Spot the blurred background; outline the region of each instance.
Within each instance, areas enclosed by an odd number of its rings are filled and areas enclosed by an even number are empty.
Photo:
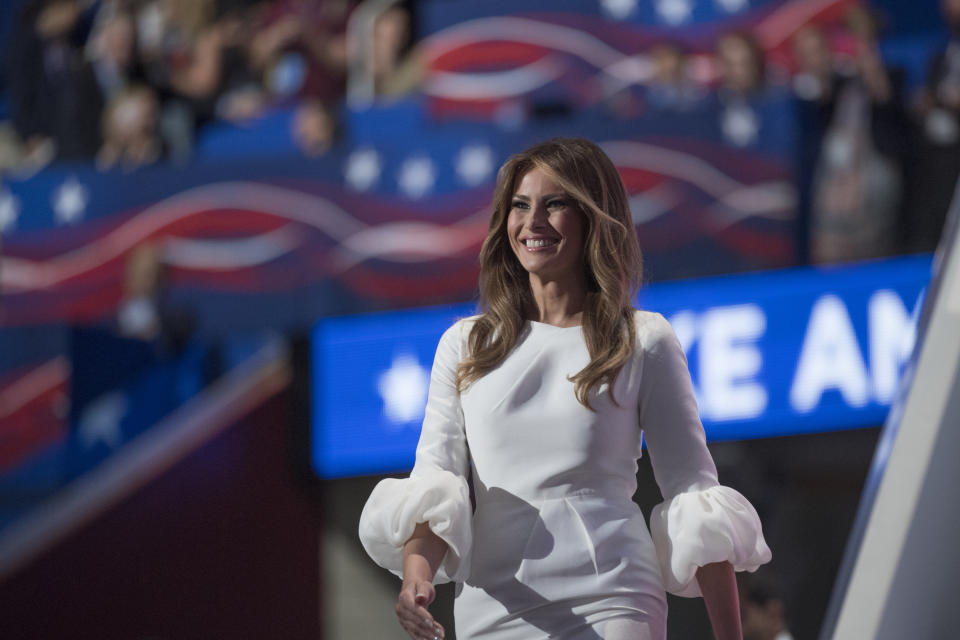
[[[755,574],[740,576],[746,639],[817,638],[880,432],[913,346],[917,314],[960,169],[960,0],[916,3],[905,0],[483,0],[3,0],[0,17],[0,638],[402,638],[392,610],[400,582],[367,559],[355,534],[361,507],[376,481],[411,468],[434,350],[442,330],[475,308],[478,251],[485,235],[496,170],[510,154],[551,136],[585,136],[602,145],[623,176],[645,259],[646,285],[636,304],[666,314],[684,344],[721,481],[744,493],[758,509],[775,559]],[[671,598],[670,638],[711,637],[702,601]],[[640,460],[638,502],[646,513],[661,499],[646,458]],[[440,589],[436,616],[452,630],[452,587]]]

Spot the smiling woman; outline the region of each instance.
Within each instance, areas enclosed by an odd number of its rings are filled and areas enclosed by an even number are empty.
[[[396,609],[402,627],[416,640],[444,637],[427,608],[434,599],[433,581],[458,581],[455,614],[457,637],[508,640],[554,637],[576,640],[663,640],[666,632],[666,592],[703,597],[718,640],[741,637],[734,570],[753,570],[771,558],[755,510],[739,492],[720,485],[706,444],[684,354],[670,325],[658,314],[635,310],[631,304],[641,276],[641,257],[622,182],[612,162],[597,145],[583,139],[554,139],[511,157],[499,171],[488,235],[481,250],[480,314],[458,321],[444,333],[437,348],[415,465],[408,479],[383,479],[372,492],[360,520],[360,538],[373,560],[404,578]],[[633,497],[644,436],[664,501],[653,510],[649,530]]]

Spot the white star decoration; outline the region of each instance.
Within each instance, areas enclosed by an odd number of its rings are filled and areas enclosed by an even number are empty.
[[[117,391],[107,393],[90,403],[83,412],[78,425],[78,434],[84,447],[89,448],[100,442],[104,443],[111,448],[115,448],[121,444],[122,436],[120,425],[121,421],[128,410],[128,400],[122,392]]]
[[[667,24],[674,25],[681,24],[687,20],[692,12],[691,0],[656,0],[656,11]]]
[[[756,113],[747,105],[729,107],[723,112],[721,125],[724,136],[733,144],[741,147],[749,145],[756,141],[759,131],[759,124]]]
[[[459,153],[456,162],[456,172],[463,182],[470,186],[475,186],[480,184],[492,174],[494,162],[492,149],[486,145],[473,145],[462,148]]]
[[[436,171],[432,160],[426,156],[417,156],[406,159],[401,166],[397,180],[401,191],[410,198],[419,198],[425,195],[433,188],[436,178]]]
[[[747,7],[750,2],[747,0],[715,0],[716,4],[721,8],[729,13],[735,13],[740,11]]]
[[[86,209],[89,198],[88,190],[72,176],[59,186],[53,195],[52,204],[57,224],[71,224],[77,222],[83,215]]]
[[[408,353],[399,353],[394,357],[390,368],[380,375],[378,381],[378,391],[383,401],[385,417],[399,427],[423,418],[426,403],[430,377],[429,371],[421,365],[415,355]]]
[[[5,189],[0,192],[0,233],[7,231],[15,225],[19,216],[21,208],[19,199],[8,190]]]
[[[637,0],[601,0],[601,7],[609,16],[617,20],[623,20],[630,16],[637,6]]]
[[[382,169],[380,157],[376,150],[368,148],[354,150],[347,159],[345,171],[345,178],[348,185],[356,191],[365,191],[371,188],[379,179]]]

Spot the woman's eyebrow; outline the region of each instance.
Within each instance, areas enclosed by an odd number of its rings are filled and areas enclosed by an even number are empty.
[[[545,201],[547,200],[559,198],[566,198],[567,194],[563,192],[559,192],[542,195],[541,199]],[[531,199],[527,196],[522,194],[514,194],[513,199],[527,201]]]

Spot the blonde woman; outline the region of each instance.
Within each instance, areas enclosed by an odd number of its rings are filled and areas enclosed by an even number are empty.
[[[427,609],[434,597],[433,582],[456,581],[455,620],[458,639],[526,640],[547,637],[581,640],[662,640],[666,633],[666,590],[684,596],[703,596],[717,639],[741,638],[735,570],[752,570],[771,559],[756,511],[740,493],[718,484],[715,466],[707,449],[683,351],[667,321],[659,314],[635,310],[631,303],[641,279],[641,255],[622,182],[612,162],[597,145],[582,139],[553,139],[509,158],[498,174],[489,232],[481,250],[480,297],[482,314],[459,320],[444,333],[437,349],[415,465],[408,479],[385,479],[373,490],[360,519],[360,538],[373,560],[404,578],[396,609],[402,627],[415,639],[443,638],[444,631]],[[633,498],[642,431],[664,501],[653,510],[649,530]]]

